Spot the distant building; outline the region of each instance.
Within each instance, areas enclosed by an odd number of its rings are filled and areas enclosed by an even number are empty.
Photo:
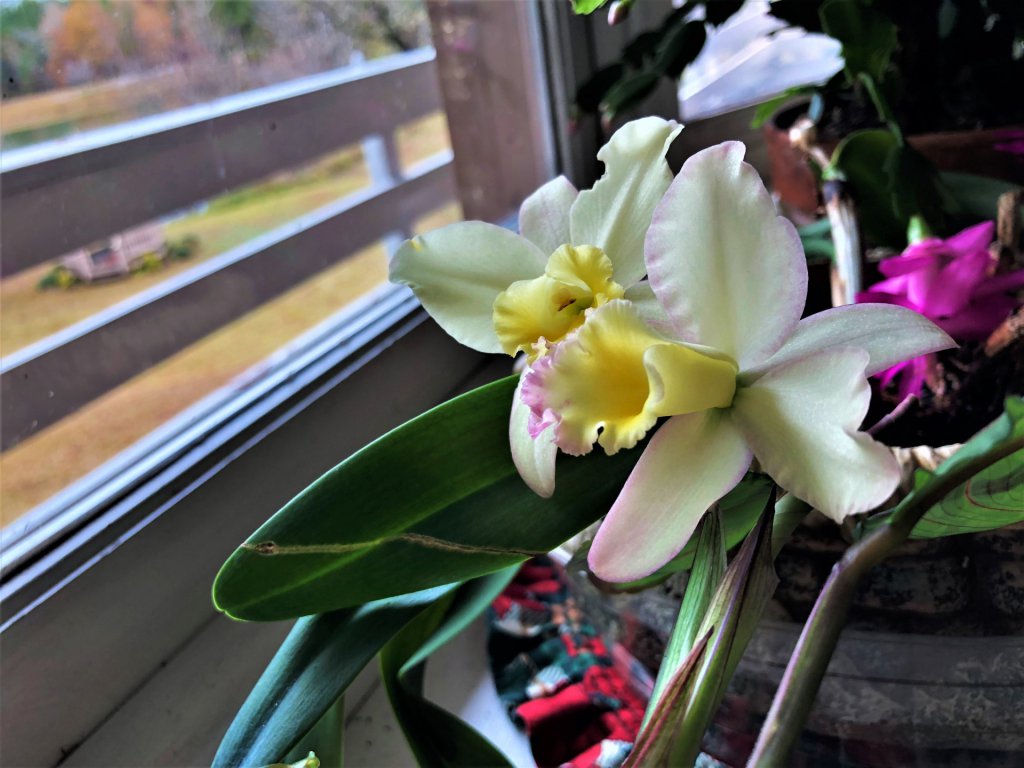
[[[60,263],[82,281],[89,282],[97,279],[127,275],[134,271],[146,254],[154,254],[163,259],[166,247],[166,239],[162,225],[158,223],[151,223],[129,230],[75,251],[62,257]]]

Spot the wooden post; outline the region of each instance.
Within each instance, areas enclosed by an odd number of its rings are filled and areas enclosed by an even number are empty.
[[[437,57],[438,72],[454,152],[457,187],[465,218],[499,221],[514,213],[523,199],[554,174],[550,120],[535,4],[516,2],[430,0],[427,5]]]

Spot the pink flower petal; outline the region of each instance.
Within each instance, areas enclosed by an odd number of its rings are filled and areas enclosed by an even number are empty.
[[[600,579],[612,582],[632,581],[651,574],[677,554],[687,542],[707,509],[736,485],[746,472],[752,456],[741,435],[724,412],[706,411],[672,418],[655,434],[598,531],[589,553],[589,566]]]

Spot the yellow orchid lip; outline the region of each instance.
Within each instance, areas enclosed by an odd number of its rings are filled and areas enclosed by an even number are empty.
[[[613,301],[594,311],[582,326],[559,345],[551,355],[534,364],[524,383],[522,397],[533,413],[531,432],[536,436],[547,427],[555,423],[557,445],[567,453],[578,455],[589,452],[596,441],[609,454],[634,446],[660,418],[731,406],[736,389],[737,365],[730,360],[693,346],[669,340],[648,329],[629,302]]]
[[[496,297],[493,307],[494,330],[503,350],[511,356],[523,351],[533,360],[545,353],[549,345],[557,342],[582,325],[587,311],[624,296],[624,288],[613,279],[613,265],[607,255],[597,246],[564,244],[554,251],[548,261],[543,275],[534,279],[517,281]]]

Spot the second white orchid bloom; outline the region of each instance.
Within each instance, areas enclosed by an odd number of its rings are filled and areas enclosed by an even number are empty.
[[[563,176],[550,181],[523,202],[519,217],[520,236],[488,222],[464,222],[447,226],[406,242],[391,261],[390,279],[410,286],[431,316],[455,339],[482,352],[526,353],[531,362],[546,355],[552,347],[581,326],[588,312],[617,299],[627,299],[650,323],[665,319],[645,276],[643,242],[654,211],[672,179],[664,154],[682,126],[653,117],[631,122],[619,129],[597,155],[605,163],[605,173],[592,189],[578,193]],[[529,411],[516,390],[510,421],[510,445],[516,465],[525,482],[542,497],[554,492],[556,447],[551,434],[535,439],[528,432]]]
[[[595,537],[589,556],[591,570],[607,581],[630,581],[650,574],[680,552],[708,507],[739,483],[754,456],[778,484],[836,520],[877,507],[893,492],[901,474],[889,450],[859,430],[871,396],[866,376],[918,355],[953,346],[948,336],[920,314],[897,306],[864,304],[838,308],[801,320],[807,285],[806,260],[794,226],[777,214],[771,199],[753,168],[742,161],[745,147],[735,141],[699,152],[688,160],[658,206],[646,236],[646,262],[650,284],[673,328],[665,334],[651,329],[629,302],[612,300],[593,310],[587,322],[536,363],[522,384],[522,396],[531,409],[527,428],[542,441],[552,439],[568,454],[585,454],[597,443],[609,453],[634,446],[663,417],[671,417],[654,435]]]

